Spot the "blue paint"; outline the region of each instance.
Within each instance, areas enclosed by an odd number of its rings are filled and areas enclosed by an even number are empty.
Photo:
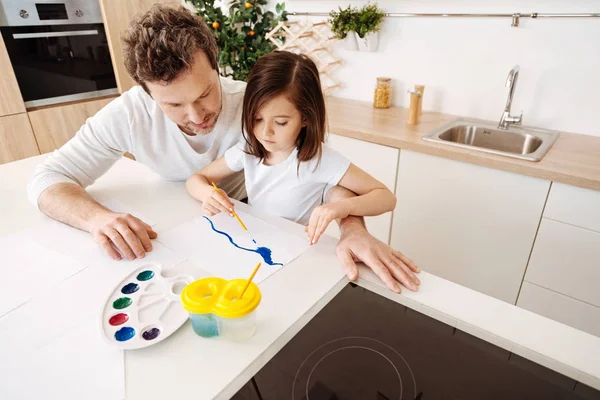
[[[193,329],[196,334],[202,337],[208,338],[218,336],[219,334],[218,323],[216,317],[212,314],[190,314],[190,317]]]
[[[135,331],[133,328],[129,327],[124,327],[115,332],[115,339],[120,342],[123,342],[129,340],[135,336]]]
[[[139,290],[139,285],[135,283],[129,283],[122,288],[121,291],[124,294],[130,294],[134,293]]]
[[[256,249],[250,249],[242,247],[235,243],[230,235],[224,232],[217,230],[214,225],[211,219],[205,216],[204,217],[210,224],[213,231],[214,231],[227,237],[232,245],[242,250],[258,253],[268,265],[277,266],[277,265],[282,266],[284,265],[281,263],[274,263],[272,259],[272,253],[271,249],[264,247],[259,247]]]

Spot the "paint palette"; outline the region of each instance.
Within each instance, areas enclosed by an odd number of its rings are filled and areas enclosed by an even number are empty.
[[[180,295],[186,285],[194,281],[191,276],[166,277],[161,264],[148,264],[137,269],[120,282],[107,300],[102,315],[102,330],[106,339],[112,343],[123,349],[134,349],[146,347],[157,343],[168,337],[180,327],[188,318],[188,314],[180,304]]]

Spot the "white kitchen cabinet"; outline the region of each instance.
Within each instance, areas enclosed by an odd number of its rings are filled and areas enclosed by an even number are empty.
[[[544,218],[541,223],[525,278],[526,281],[595,306],[600,308],[600,233]]]
[[[413,259],[423,270],[515,305],[551,182],[539,179],[413,152],[401,150],[396,191],[398,203],[394,214],[391,241],[391,245]]]
[[[598,287],[600,280],[600,192],[557,183],[553,183],[537,236],[523,285],[517,305],[600,337],[600,291]]]
[[[368,173],[384,184],[394,193],[398,160],[400,150],[351,138],[333,134],[328,134],[327,139],[327,145],[340,153],[347,158],[354,164]],[[392,221],[392,213],[387,213],[379,216],[365,218],[367,228],[372,235],[385,243],[389,243],[390,232]],[[339,237],[339,230],[337,224],[331,223],[327,230],[327,234],[332,236]]]
[[[594,231],[600,232],[600,191],[585,189],[555,182],[552,185],[544,213],[544,217]]]
[[[591,305],[528,282],[524,282],[518,299],[517,306],[589,333],[600,337],[600,308]]]

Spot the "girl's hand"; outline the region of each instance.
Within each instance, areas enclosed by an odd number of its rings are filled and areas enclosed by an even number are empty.
[[[208,216],[212,216],[220,212],[224,212],[228,214],[233,217],[232,210],[233,212],[234,205],[229,198],[225,192],[221,189],[217,190],[213,189],[210,193],[203,201],[203,210],[204,214]]]
[[[315,208],[312,213],[306,230],[308,231],[309,244],[313,245],[317,243],[320,237],[325,231],[330,223],[336,219],[345,218],[348,216],[350,211],[345,202],[341,201],[323,205]]]

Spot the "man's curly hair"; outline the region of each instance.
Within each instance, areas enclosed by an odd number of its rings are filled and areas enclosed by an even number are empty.
[[[145,82],[160,82],[168,83],[175,79],[181,72],[189,69],[198,50],[202,50],[207,57],[213,69],[218,70],[218,48],[212,32],[203,19],[182,6],[175,8],[156,4],[147,12],[134,19],[122,37],[124,45],[124,60],[125,68],[132,78],[148,92]]]

